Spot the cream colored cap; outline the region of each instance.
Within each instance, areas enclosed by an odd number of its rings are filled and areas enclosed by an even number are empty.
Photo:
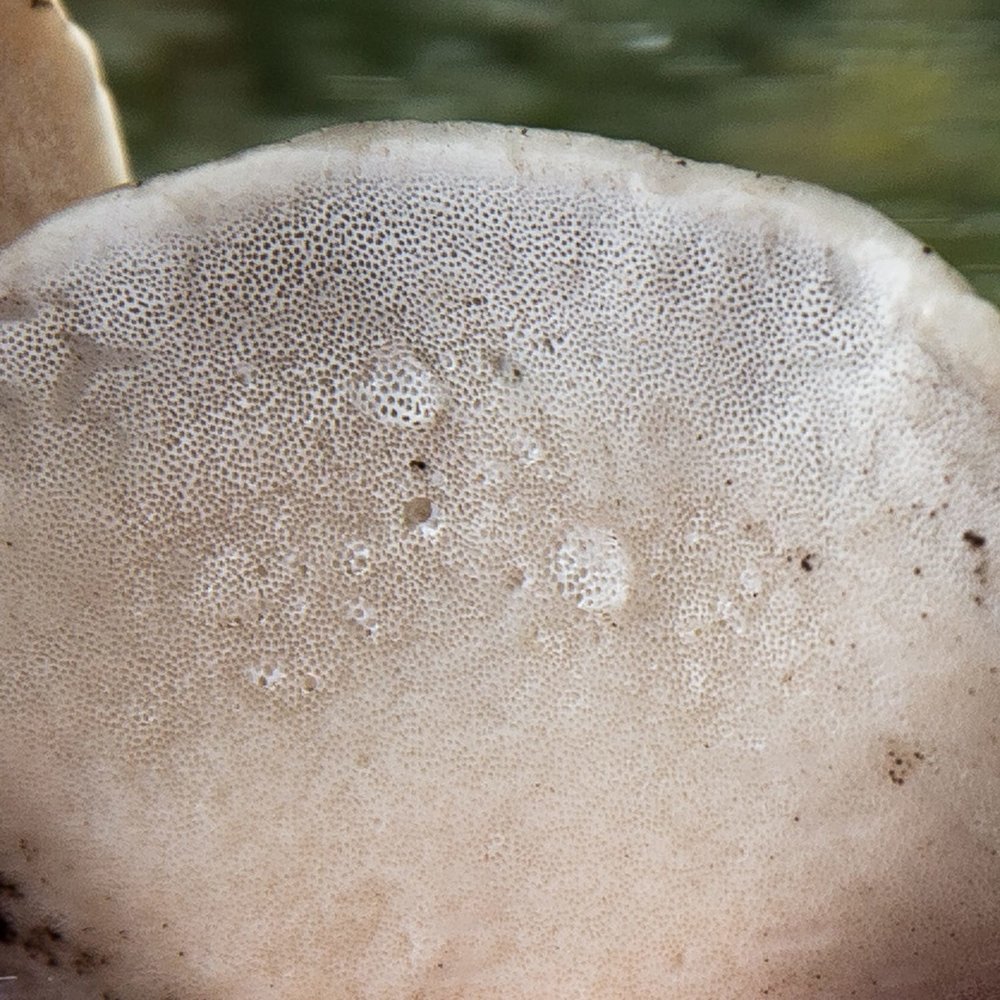
[[[664,998],[690,1000],[996,997],[1000,910],[1000,601],[994,551],[1000,543],[1000,417],[983,370],[963,363],[962,343],[997,343],[998,316],[932,253],[867,207],[803,184],[688,162],[637,144],[484,125],[382,124],[345,127],[105,196],[52,218],[0,255],[0,862],[1,962],[37,998],[107,995],[243,1000]]]
[[[129,182],[129,170],[112,99],[105,87],[97,51],[85,33],[69,21],[60,0],[0,0],[0,244],[6,243],[39,220],[77,200]]]

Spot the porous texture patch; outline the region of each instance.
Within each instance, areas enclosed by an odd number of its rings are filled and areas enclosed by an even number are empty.
[[[815,188],[682,161],[638,145],[488,126],[389,124],[335,130],[106,197],[53,220],[0,256],[0,972],[9,996],[283,1000],[406,998],[989,998],[1000,991],[995,939],[1000,926],[1000,635],[995,550],[1000,543],[1000,408],[961,345],[1000,337],[998,317],[932,254],[871,211]]]

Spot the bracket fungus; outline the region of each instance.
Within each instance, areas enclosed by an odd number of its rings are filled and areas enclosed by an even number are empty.
[[[0,245],[8,242],[34,223],[74,201],[128,182],[130,177],[113,101],[104,85],[99,57],[87,34],[69,20],[60,0],[0,0],[2,43],[0,54],[0,121],[4,126],[0,151]]]
[[[0,971],[16,998],[672,998],[980,998],[1000,995],[1000,594],[993,550],[1000,534],[1000,319],[934,254],[866,206],[803,184],[682,160],[639,144],[487,125],[394,123],[343,127],[96,198],[51,218],[0,254]]]

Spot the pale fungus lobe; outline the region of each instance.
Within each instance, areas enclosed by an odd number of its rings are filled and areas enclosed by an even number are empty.
[[[677,160],[643,145],[493,126],[396,123],[343,127],[98,198],[50,219],[0,253],[0,971],[6,996],[44,1000],[103,996],[186,1000],[496,998],[985,1000],[1000,995],[1000,759],[995,725],[1000,712],[1000,320],[945,264],[869,208],[803,184]]]
[[[113,101],[105,86],[98,54],[88,36],[69,20],[60,0],[0,0],[0,244],[7,243],[39,220],[77,200],[129,182],[130,175]]]

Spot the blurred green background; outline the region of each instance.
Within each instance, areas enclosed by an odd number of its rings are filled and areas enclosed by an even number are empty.
[[[382,118],[473,119],[580,130],[643,140],[695,159],[716,160],[812,180],[874,204],[936,247],[987,296],[1000,303],[1000,2],[979,0],[453,0],[69,0],[76,19],[92,33],[104,55],[139,177],[174,169],[337,122]]]

